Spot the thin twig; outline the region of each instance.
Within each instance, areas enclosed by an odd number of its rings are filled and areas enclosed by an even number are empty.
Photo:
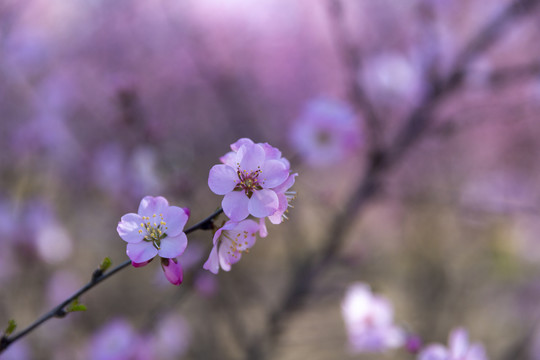
[[[55,317],[60,318],[65,316],[69,313],[65,308],[82,295],[103,281],[117,273],[131,264],[131,260],[128,259],[104,274],[99,268],[92,275],[91,281],[81,288],[68,298],[45,314],[29,326],[12,336],[3,336],[0,340],[0,353],[6,350],[9,346],[29,333],[48,320]],[[207,230],[212,228],[211,224],[213,219],[223,212],[222,208],[220,208],[204,219],[193,225],[184,231],[185,235],[199,229]]]

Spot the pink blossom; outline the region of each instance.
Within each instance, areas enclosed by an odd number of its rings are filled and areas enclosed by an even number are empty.
[[[359,80],[364,88],[369,98],[376,103],[379,104],[393,107],[399,104],[415,104],[420,100],[425,90],[425,86],[418,61],[411,56],[395,52],[389,52],[387,53],[382,53],[366,60],[366,63],[359,75]]]
[[[255,144],[251,139],[243,138],[231,145],[232,150],[220,159],[223,163],[212,167],[209,174],[208,185],[213,192],[219,195],[225,195],[222,202],[223,211],[232,221],[239,221],[244,219],[249,215],[260,218],[272,215],[280,208],[278,193],[273,189],[285,182],[289,176],[289,162],[281,156],[281,151],[267,144]]]
[[[261,230],[261,225],[253,220],[245,220],[238,222],[229,220],[220,228],[216,232],[213,238],[213,247],[209,257],[203,266],[203,268],[210,271],[216,275],[219,271],[220,267],[225,271],[230,271],[232,265],[240,260],[243,252],[247,252],[256,243],[256,234]]]
[[[291,208],[290,201],[296,197],[296,192],[288,190],[294,185],[295,177],[299,174],[295,173],[290,175],[285,182],[278,186],[272,189],[276,192],[279,202],[278,208],[273,214],[268,217],[270,221],[274,224],[280,224],[283,220],[288,218],[285,214],[290,206]],[[262,234],[261,232],[261,236],[264,237]]]
[[[35,240],[36,249],[41,259],[50,264],[57,264],[68,259],[71,255],[73,251],[73,242],[67,230],[58,222],[45,223],[36,233]]]
[[[180,264],[176,258],[169,259],[165,258],[161,258],[161,265],[165,275],[168,281],[174,285],[180,285],[183,280],[183,273],[182,268]]]
[[[172,313],[170,313],[161,319],[152,333],[152,340],[154,351],[154,355],[153,359],[168,360],[179,359],[188,350],[191,339],[191,333],[188,322],[182,316]]]
[[[168,201],[162,197],[157,197],[147,196],[142,199],[138,210],[138,214],[132,213],[124,215],[118,225],[117,230],[121,238],[128,243],[126,252],[129,258],[135,263],[140,264],[148,261],[157,255],[163,258],[171,259],[177,257],[183,253],[187,245],[187,238],[183,230],[189,215],[187,210],[176,206],[169,206]]]
[[[405,338],[403,331],[393,323],[393,311],[392,306],[387,299],[381,296],[375,295],[371,292],[369,285],[361,283],[354,283],[347,291],[342,306],[342,311],[352,352],[381,352],[389,349],[398,347],[404,344]]]
[[[89,358],[93,360],[128,360],[135,357],[136,350],[136,346],[139,341],[139,337],[129,323],[121,319],[116,319],[104,326],[94,337],[91,342],[89,349]]]
[[[440,344],[432,344],[423,349],[418,356],[418,360],[488,360],[485,350],[483,345],[477,343],[473,344],[469,344],[468,334],[466,330],[462,328],[457,328],[450,333],[449,340],[449,346],[447,348]]]
[[[291,145],[295,147],[305,161],[312,166],[320,166],[329,165],[341,161],[356,150],[360,146],[361,140],[360,131],[357,122],[357,117],[351,108],[344,104],[333,100],[321,98],[309,102],[291,130]]]

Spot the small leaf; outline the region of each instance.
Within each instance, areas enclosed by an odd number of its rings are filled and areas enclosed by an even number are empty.
[[[100,271],[105,272],[112,264],[112,262],[110,258],[109,257],[105,257],[99,266],[99,270],[102,270]]]
[[[10,321],[9,319],[8,325],[4,332],[4,336],[8,336],[12,334],[16,328],[17,326],[16,322],[12,319]]]
[[[75,299],[66,307],[66,312],[70,312],[85,311],[87,310],[87,307],[84,305],[79,303],[78,299],[79,298]]]
[[[87,309],[87,307],[86,306],[82,304],[77,304],[79,305],[74,305],[70,308],[70,312],[82,311],[86,311]]]

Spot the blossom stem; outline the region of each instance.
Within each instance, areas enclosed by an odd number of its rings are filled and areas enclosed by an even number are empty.
[[[0,354],[8,348],[12,344],[25,336],[34,330],[42,324],[52,318],[60,318],[65,317],[68,313],[66,307],[85,293],[103,281],[117,273],[123,269],[129,267],[132,262],[128,259],[106,273],[99,269],[95,270],[90,281],[68,298],[38,319],[26,328],[17,333],[12,336],[2,336],[0,339]],[[212,228],[212,220],[223,212],[222,208],[219,208],[206,218],[193,225],[185,230],[184,233],[188,234],[199,229],[204,230],[208,230]]]

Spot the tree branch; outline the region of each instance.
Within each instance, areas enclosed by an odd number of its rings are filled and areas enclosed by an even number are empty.
[[[81,288],[68,298],[47,313],[43,315],[37,320],[25,329],[12,336],[3,336],[0,340],[0,354],[8,348],[13,343],[27,335],[45,322],[55,317],[60,319],[70,313],[65,308],[82,295],[102,282],[117,273],[131,264],[131,260],[128,259],[109,271],[105,273],[101,269],[96,269],[92,276],[91,281]],[[186,235],[198,229],[204,230],[208,230],[212,228],[212,220],[222,213],[222,208],[220,208],[204,219],[195,224],[184,231]]]
[[[270,348],[268,345],[275,342],[281,331],[281,324],[286,315],[297,310],[310,291],[315,279],[325,270],[342,247],[348,230],[362,208],[379,192],[381,176],[401,160],[408,150],[412,148],[427,131],[432,117],[432,111],[440,101],[459,88],[463,81],[465,71],[470,61],[488,49],[498,38],[503,28],[510,22],[525,14],[529,14],[534,7],[538,5],[539,0],[516,0],[490,22],[475,36],[458,57],[453,69],[447,77],[435,80],[431,91],[426,95],[421,104],[408,118],[392,143],[376,157],[372,157],[364,175],[358,185],[357,189],[347,203],[344,210],[335,217],[324,241],[324,246],[315,254],[306,255],[294,272],[287,291],[279,307],[269,313],[267,319],[267,326],[264,334],[255,337],[246,350],[246,357],[253,360],[264,359],[267,355],[264,351]]]

